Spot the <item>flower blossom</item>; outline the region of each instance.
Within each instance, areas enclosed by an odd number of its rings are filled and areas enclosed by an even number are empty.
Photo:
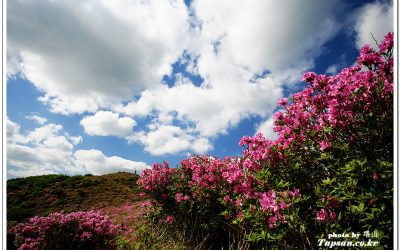
[[[325,209],[321,209],[321,210],[317,212],[316,219],[320,221],[325,221],[327,217],[327,213]]]

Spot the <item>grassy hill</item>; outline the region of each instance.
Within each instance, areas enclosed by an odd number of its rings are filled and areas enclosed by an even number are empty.
[[[52,212],[59,212],[86,211],[94,208],[99,209],[106,207],[117,207],[129,202],[134,202],[142,199],[138,193],[136,182],[139,176],[135,174],[125,173],[119,173],[109,174],[100,176],[84,175],[86,176],[47,175],[13,179],[7,180],[7,221],[11,224],[23,221],[32,216],[45,216]]]
[[[171,234],[158,225],[141,217],[141,204],[150,198],[140,196],[136,182],[139,175],[121,172],[99,176],[88,175],[82,176],[48,175],[11,179],[7,181],[7,249],[13,250],[18,248],[15,236],[11,228],[20,222],[26,222],[28,218],[35,216],[46,216],[51,213],[64,211],[66,213],[77,211],[99,210],[102,214],[107,215],[114,224],[122,225],[127,229],[118,239],[118,249],[123,250],[140,249],[187,249],[185,240],[181,235]]]

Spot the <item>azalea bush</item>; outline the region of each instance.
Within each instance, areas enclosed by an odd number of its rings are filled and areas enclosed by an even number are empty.
[[[123,229],[119,226],[112,223],[109,218],[96,211],[91,211],[87,212],[75,212],[67,214],[61,213],[53,213],[46,217],[34,217],[29,219],[29,222],[17,224],[12,231],[15,235],[15,242],[19,250],[28,249],[116,249],[117,237]]]
[[[392,248],[393,203],[393,33],[388,33],[376,51],[369,45],[362,47],[356,65],[345,69],[335,76],[319,75],[310,71],[304,75],[303,80],[307,85],[301,92],[294,94],[288,99],[282,97],[277,104],[282,108],[274,116],[274,130],[279,137],[275,140],[267,140],[260,134],[250,137],[243,137],[238,143],[244,147],[243,156],[220,159],[208,156],[197,156],[183,160],[178,168],[170,168],[166,162],[154,165],[152,169],[144,171],[138,182],[145,194],[152,198],[147,217],[180,232],[191,242],[208,246],[238,248],[318,248],[318,239],[328,238],[328,234],[376,232],[380,247]]]

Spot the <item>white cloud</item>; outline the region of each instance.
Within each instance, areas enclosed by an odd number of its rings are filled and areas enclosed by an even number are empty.
[[[21,177],[34,175],[51,174],[87,174],[85,173],[98,174],[109,173],[118,171],[139,172],[148,167],[145,163],[127,160],[117,156],[108,157],[98,150],[81,150],[75,151],[74,146],[83,140],[80,136],[73,137],[64,132],[61,125],[53,124],[46,125],[27,132],[26,135],[20,133],[20,126],[7,118],[7,173],[8,177]]]
[[[256,133],[262,133],[266,139],[273,140],[274,140],[278,137],[276,132],[273,131],[274,121],[273,117],[270,117],[270,118],[258,125],[257,130],[256,128]]]
[[[170,64],[177,59],[186,40],[186,31],[189,27],[187,20],[187,9],[182,1],[132,1],[121,3],[113,1],[81,1],[76,3],[61,1],[40,0],[33,2],[17,0],[7,3],[7,49],[10,65],[8,73],[9,76],[20,72],[38,88],[46,93],[43,101],[52,107],[52,111],[66,114],[70,113],[95,112],[98,107],[125,100],[145,89],[158,84],[164,75],[170,71]]]
[[[132,119],[128,117],[121,117],[117,114],[109,111],[100,111],[92,116],[87,116],[82,119],[80,123],[84,128],[85,132],[90,135],[109,136],[114,136],[123,137],[131,135],[133,132],[133,127],[136,126],[136,122]]]
[[[273,110],[276,102],[282,94],[282,89],[277,82],[284,79],[272,75],[269,79],[259,79],[255,82],[250,82],[243,77],[243,83],[232,80],[231,85],[237,84],[236,86],[221,88],[205,88],[197,87],[191,83],[188,79],[177,86],[170,88],[163,86],[154,91],[148,91],[142,95],[138,102],[126,105],[126,114],[135,115],[135,109],[130,108],[141,105],[141,103],[151,103],[151,110],[167,114],[172,112],[176,113],[175,119],[184,122],[192,122],[197,132],[203,136],[212,137],[225,132],[231,127],[237,125],[242,119],[251,115],[266,115]],[[123,111],[123,109],[118,110]]]
[[[13,122],[7,118],[7,143],[12,144],[18,144],[22,143],[22,144],[27,142],[26,138],[20,134],[20,129],[22,128],[18,124]]]
[[[55,173],[60,173],[71,167],[73,165],[72,156],[72,151],[73,145],[66,136],[61,135],[62,125],[48,124],[30,131],[25,135],[14,132],[13,137],[24,137],[25,141],[7,140],[7,156],[8,174],[14,177]],[[16,124],[9,120],[8,120],[8,130]],[[72,173],[75,173],[76,169],[72,169]]]
[[[33,114],[29,116],[26,116],[27,119],[34,121],[39,124],[42,125],[46,123],[47,121],[47,119],[43,117],[39,116],[35,114]]]
[[[97,175],[119,172],[131,172],[135,171],[139,173],[150,167],[143,162],[136,162],[132,161],[119,157],[115,156],[109,157],[105,156],[101,151],[92,149],[93,150],[79,150],[74,153],[75,163],[76,165],[81,167],[90,173]]]
[[[333,17],[336,1],[325,2],[315,1],[296,2],[290,1],[280,1],[278,5],[275,1],[194,1],[191,6],[197,22],[201,28],[186,51],[191,56],[180,59],[187,64],[187,71],[201,76],[204,80],[201,86],[196,86],[188,79],[179,74],[175,75],[177,80],[174,86],[164,86],[142,92],[138,99],[123,106],[116,107],[114,111],[133,116],[145,116],[149,114],[174,114],[174,121],[185,124],[186,128],[194,129],[193,135],[198,140],[207,140],[209,145],[210,139],[228,132],[230,128],[237,126],[244,119],[253,116],[270,117],[276,105],[277,100],[282,96],[283,87],[299,82],[302,72],[312,66],[314,57],[320,52],[321,46],[335,34],[337,28]],[[175,129],[164,130],[163,139],[157,140],[158,130],[143,132],[141,142],[145,145],[145,149],[153,154],[175,153],[184,150],[193,150],[187,140],[180,140],[179,143],[165,144],[164,140],[177,137]],[[298,9],[302,9],[302,15],[298,15]],[[265,75],[261,74],[266,70],[270,72]]]
[[[26,137],[27,137],[28,141],[33,142],[37,144],[41,143],[47,139],[51,136],[52,137],[57,136],[57,135],[61,129],[62,131],[62,126],[58,124],[48,124],[41,127],[35,129],[29,132]]]
[[[82,142],[83,140],[81,136],[69,136],[67,133],[65,134],[70,142],[74,145],[76,145]]]
[[[267,68],[272,72],[293,67],[299,68],[312,64],[313,57],[319,52],[319,46],[335,34],[335,23],[333,19],[334,10],[340,1],[326,1],[322,2],[317,0],[295,1],[286,0],[277,2],[272,0],[268,1],[259,1],[255,0],[245,1],[234,0],[224,1],[199,0],[192,3],[195,12],[202,24],[202,35],[207,42],[205,46],[210,46],[210,42],[221,40],[219,55],[227,58],[234,64],[246,67],[252,72],[260,72]]]
[[[356,14],[356,19],[355,30],[357,34],[356,41],[358,48],[361,48],[364,44],[369,44],[377,49],[377,46],[371,35],[372,34],[378,43],[383,40],[384,36],[389,32],[393,31],[393,25],[394,21],[393,14],[393,3],[387,4],[389,3],[376,1],[377,2],[370,3],[363,6],[360,9]]]
[[[179,127],[175,126],[167,125],[162,125],[152,130],[147,133],[142,132],[138,133],[131,137],[131,141],[137,141],[144,145],[144,149],[154,155],[175,154],[179,153],[183,153],[187,151],[191,151],[198,154],[202,154],[212,149],[209,140],[203,137],[199,137],[192,135],[187,131],[185,131]]]
[[[55,113],[59,113],[64,115],[68,115],[76,113],[82,113],[86,111],[95,113],[99,109],[99,104],[102,100],[95,96],[89,95],[86,96],[79,94],[71,96],[52,96],[47,93],[47,94],[38,98],[38,100],[49,107],[51,111]]]

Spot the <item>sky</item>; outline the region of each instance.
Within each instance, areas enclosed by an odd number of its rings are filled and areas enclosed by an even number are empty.
[[[297,0],[250,0],[246,1],[232,0],[132,0],[126,1],[90,0],[72,1],[50,0],[9,0],[7,4],[6,42],[7,50],[6,96],[7,152],[7,178],[12,178],[47,174],[91,174],[98,175],[122,171],[139,173],[153,164],[168,161],[171,167],[178,166],[181,160],[191,156],[206,154],[219,157],[240,155],[243,150],[238,144],[241,137],[261,132],[267,138],[273,140],[276,136],[273,131],[273,114],[278,110],[277,101],[301,90],[304,86],[300,79],[305,72],[333,75],[356,62],[358,51],[365,43],[376,47],[374,39],[381,41],[387,32],[393,31],[393,5],[392,1]]]

